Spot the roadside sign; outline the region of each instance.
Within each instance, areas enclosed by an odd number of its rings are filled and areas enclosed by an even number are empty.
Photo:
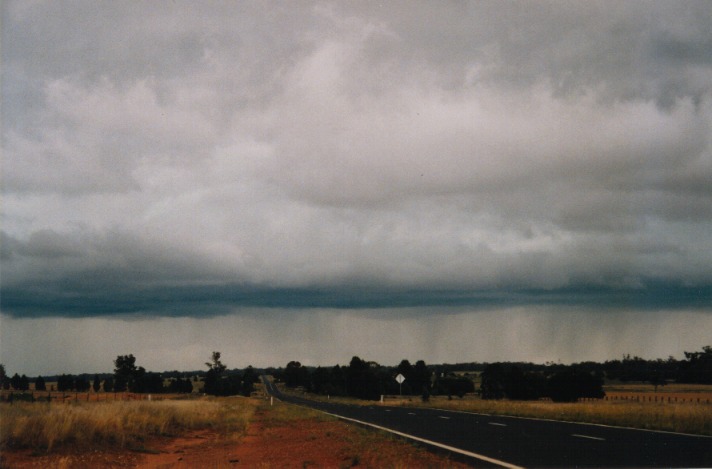
[[[396,380],[399,384],[399,393],[402,397],[402,384],[405,380],[405,377],[401,374],[399,373],[395,378]]]

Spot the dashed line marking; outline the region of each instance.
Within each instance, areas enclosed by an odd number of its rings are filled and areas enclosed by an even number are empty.
[[[577,434],[572,434],[571,436],[579,438],[591,439],[592,440],[605,441],[605,438],[596,437],[592,436]]]
[[[408,415],[416,415],[416,413],[409,412]]]
[[[444,419],[450,419],[450,417],[444,416],[439,416],[439,418]]]
[[[505,427],[508,425],[502,423],[494,422],[488,422],[488,424],[496,426],[500,426]]]

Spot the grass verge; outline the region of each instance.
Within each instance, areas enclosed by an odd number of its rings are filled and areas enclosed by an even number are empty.
[[[504,415],[598,424],[705,435],[712,435],[712,405],[652,403],[597,401],[572,403],[557,403],[538,401],[533,402],[507,401],[490,401],[478,399],[455,400],[435,399],[426,404],[414,400],[406,405],[435,407],[439,408],[497,415]]]
[[[53,405],[42,403],[24,403],[2,404],[0,408],[0,449],[19,448],[28,448],[47,451],[67,445],[91,447],[110,445],[122,447],[141,446],[145,439],[153,436],[178,434],[182,431],[209,428],[227,436],[244,432],[254,411],[254,405],[250,400],[236,398],[215,400],[210,399],[139,402],[95,402]]]

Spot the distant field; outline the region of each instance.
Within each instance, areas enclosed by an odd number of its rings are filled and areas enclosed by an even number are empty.
[[[656,394],[652,385],[626,385],[617,392],[611,391],[607,400],[591,400],[575,403],[554,403],[546,400],[532,401],[482,400],[476,395],[468,395],[461,399],[438,396],[432,396],[426,404],[417,396],[386,396],[385,405],[422,406],[482,413],[592,423],[695,434],[712,435],[712,386],[684,385],[671,385],[659,388]],[[367,405],[373,405],[373,401],[361,401],[349,398],[330,398],[336,402]],[[307,396],[321,400],[326,400],[326,396]],[[654,401],[655,395],[660,395],[658,400]],[[648,401],[648,397],[654,398]]]

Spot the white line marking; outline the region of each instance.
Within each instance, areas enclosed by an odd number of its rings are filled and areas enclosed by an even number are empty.
[[[580,438],[593,439],[591,440],[605,441],[605,438],[595,437],[586,435],[576,434],[572,434],[571,436]]]
[[[524,469],[522,467],[486,456],[471,452],[454,447],[404,433],[384,427],[367,422],[334,414],[316,409],[314,409],[326,414],[343,420],[350,421],[366,426],[374,428],[416,441],[444,449],[453,452],[481,460],[510,469]],[[300,404],[291,404],[295,406]]]
[[[581,422],[565,420],[559,420],[543,418],[527,417],[504,415],[499,415],[468,411],[452,410],[448,409],[434,408],[440,411],[454,413],[491,417],[495,416],[503,418],[512,419],[537,421],[561,423],[596,427],[620,429],[625,430],[677,435],[681,435],[690,437],[708,439],[712,439],[712,435],[705,435],[685,433],[676,432],[661,430],[655,430],[622,426],[585,422]]]
[[[385,412],[391,412],[391,409],[385,409]]]
[[[488,424],[497,426],[501,426],[505,427],[508,425],[504,424],[495,422],[488,422]]]
[[[444,419],[450,419],[450,417],[444,416],[439,416],[439,418]]]
[[[416,413],[409,412],[408,415],[416,415]]]

